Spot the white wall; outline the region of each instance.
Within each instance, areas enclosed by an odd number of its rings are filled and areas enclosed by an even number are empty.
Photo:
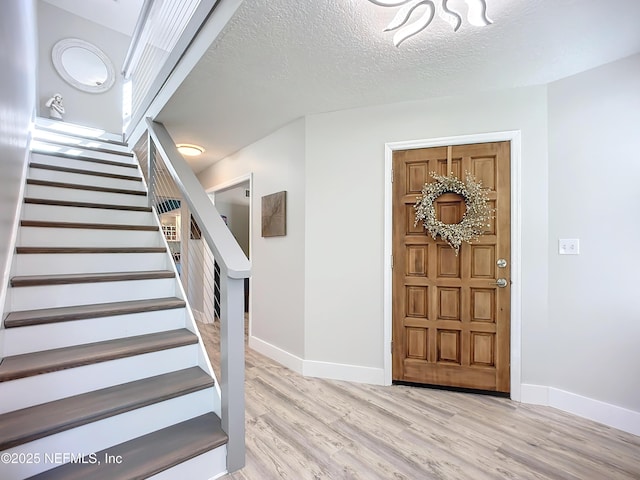
[[[548,379],[547,344],[547,231],[547,106],[546,87],[537,87],[470,96],[390,105],[311,116],[307,118],[306,215],[306,260],[305,351],[306,359],[383,369],[383,333],[384,143],[521,129],[522,137],[522,312],[522,379],[529,382],[544,382]]]
[[[282,128],[276,132],[215,164],[198,175],[200,181],[206,190],[247,174],[253,172],[252,211],[252,275],[251,280],[252,290],[250,307],[253,339],[249,342],[271,348],[283,350],[296,357],[302,358],[304,354],[304,295],[305,205],[304,183],[305,179],[304,148],[305,121],[300,119]],[[287,191],[287,236],[266,238],[261,237],[261,197],[282,190]]]
[[[549,201],[550,205],[549,252],[549,307],[551,373],[550,385],[568,391],[640,412],[640,303],[638,299],[638,277],[640,269],[640,54],[551,84],[549,88]],[[580,256],[559,256],[557,243],[559,238],[580,238]]]
[[[122,132],[122,85],[120,72],[130,41],[130,37],[70,13],[43,1],[38,1],[39,72],[38,77],[38,111],[40,116],[48,117],[48,110],[44,104],[54,93],[62,93],[65,109],[64,121],[105,129],[110,132],[118,133]],[[68,84],[57,74],[51,59],[52,47],[60,40],[65,38],[78,38],[93,44],[103,51],[111,60],[116,72],[116,81],[111,89],[106,92],[97,94],[80,91]]]
[[[8,0],[3,3],[0,18],[0,41],[3,72],[0,76],[0,160],[1,167],[0,184],[0,259],[0,272],[2,272],[2,282],[0,286],[0,305],[4,307],[10,265],[14,243],[16,224],[16,214],[19,208],[24,180],[25,165],[28,154],[29,126],[34,116],[35,108],[36,59],[35,18],[35,6],[31,0]],[[2,333],[0,329],[0,358],[2,354]]]
[[[250,257],[249,247],[250,243],[250,233],[249,229],[250,217],[250,212],[249,199],[245,195],[245,191],[249,189],[249,182],[245,182],[230,189],[215,193],[215,205],[221,215],[226,216],[227,220],[227,225],[246,256]]]

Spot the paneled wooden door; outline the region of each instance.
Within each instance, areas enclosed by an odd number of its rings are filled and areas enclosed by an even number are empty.
[[[510,147],[509,141],[395,151],[393,158],[393,380],[408,382],[503,392],[510,392]],[[414,227],[415,213],[414,206],[425,182],[433,181],[430,172],[446,175],[452,173],[464,181],[466,171],[472,174],[490,191],[489,200],[496,213],[484,235],[471,244],[463,243],[457,256],[452,248],[438,237],[434,240],[420,223]],[[449,192],[434,201],[438,218],[445,223],[459,223],[466,209],[463,197]],[[506,279],[506,287],[497,286],[498,279]]]

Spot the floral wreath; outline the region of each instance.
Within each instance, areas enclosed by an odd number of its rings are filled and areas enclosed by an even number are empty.
[[[466,171],[466,183],[453,175],[443,176],[431,171],[430,176],[436,181],[425,184],[422,190],[422,196],[418,198],[414,207],[416,211],[414,226],[421,221],[434,240],[438,235],[454,249],[457,256],[462,242],[470,243],[480,237],[490,225],[489,221],[494,217],[494,209],[490,208],[488,202],[488,192],[470,173]],[[461,221],[456,224],[447,224],[437,219],[434,202],[438,197],[446,193],[455,193],[463,197],[466,205],[466,210]]]

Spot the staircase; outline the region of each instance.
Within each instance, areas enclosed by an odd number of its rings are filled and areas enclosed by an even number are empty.
[[[92,142],[85,148],[75,143],[72,153],[57,141],[49,144],[48,153],[32,152],[4,322],[4,358],[0,364],[0,479],[7,480],[30,478],[45,479],[209,479],[225,473],[227,436],[220,426],[221,399],[213,375],[156,217],[148,203],[146,188],[136,161],[121,144]]]

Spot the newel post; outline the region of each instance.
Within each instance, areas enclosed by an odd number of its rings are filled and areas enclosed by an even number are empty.
[[[229,278],[223,270],[221,274],[221,312],[220,327],[222,415],[222,426],[229,437],[229,441],[227,445],[227,466],[229,473],[241,469],[245,464],[245,419],[244,374],[245,365],[244,356],[244,279]]]

